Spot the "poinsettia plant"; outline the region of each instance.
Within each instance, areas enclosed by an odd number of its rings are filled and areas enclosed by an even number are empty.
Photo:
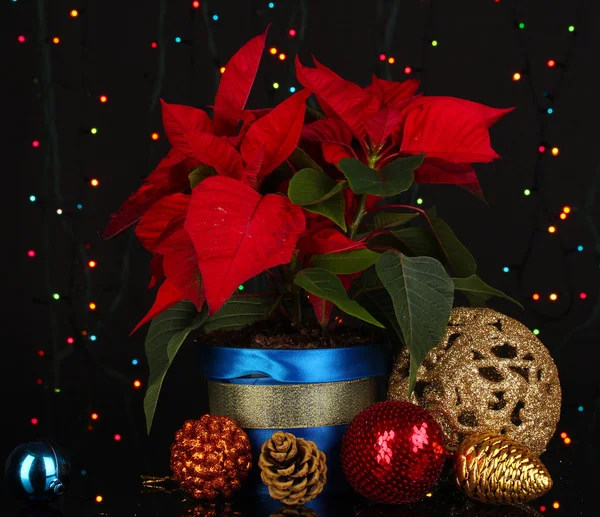
[[[245,108],[265,46],[266,32],[248,41],[227,63],[212,107],[204,109],[161,101],[164,129],[172,148],[134,194],[112,215],[103,237],[110,238],[135,224],[135,234],[152,255],[150,288],[159,285],[153,306],[133,331],[151,320],[145,346],[151,374],[144,403],[149,431],[163,380],[177,351],[190,332],[200,328],[205,334],[220,329],[233,329],[277,316],[289,318],[298,325],[312,319],[326,331],[341,324],[341,313],[372,326],[393,329],[411,354],[411,391],[420,361],[441,340],[457,291],[463,292],[473,305],[482,305],[490,296],[506,296],[477,277],[474,258],[434,210],[393,201],[417,183],[455,184],[483,196],[472,164],[499,158],[490,145],[489,127],[510,110],[493,108],[458,98],[421,95],[417,80],[398,82],[373,77],[371,84],[363,88],[346,80],[315,60],[315,67],[306,67],[296,60],[297,79],[304,88],[271,109],[251,110]],[[241,293],[237,287],[258,276],[264,276],[271,287],[268,293]],[[307,107],[308,96],[314,95],[320,111]]]

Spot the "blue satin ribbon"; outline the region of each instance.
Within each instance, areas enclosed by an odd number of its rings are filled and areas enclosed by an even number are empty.
[[[367,377],[386,376],[390,374],[391,360],[391,348],[386,345],[375,344],[351,347],[301,350],[261,349],[220,347],[206,346],[200,347],[200,368],[201,374],[215,380],[249,384],[289,384],[334,382],[358,379]],[[261,375],[262,377],[247,378],[252,375]]]
[[[384,381],[390,374],[392,359],[391,345],[373,344],[352,347],[298,350],[236,348],[207,346],[200,347],[200,371],[202,375],[219,382],[262,385],[328,383],[354,380],[369,377],[379,377]],[[243,491],[251,495],[268,494],[268,490],[260,478],[260,472],[257,465],[262,444],[270,438],[275,431],[281,430],[315,442],[320,450],[327,456],[328,480],[322,495],[350,491],[341,467],[340,458],[341,443],[347,425],[294,429],[244,429],[251,441],[253,460],[253,469]],[[382,381],[379,400],[384,400],[386,387]],[[306,506],[319,505],[320,497]]]
[[[261,495],[268,494],[268,487],[261,481],[258,463],[262,445],[272,436],[275,431],[292,432],[296,437],[315,442],[320,450],[327,456],[327,482],[325,490],[328,493],[333,493],[349,491],[350,487],[346,481],[339,461],[343,436],[348,426],[343,424],[338,426],[331,426],[291,429],[245,429],[251,443],[253,459],[253,467],[247,481],[244,486],[249,493]]]

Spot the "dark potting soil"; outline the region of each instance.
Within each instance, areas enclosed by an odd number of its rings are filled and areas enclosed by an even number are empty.
[[[204,345],[217,346],[270,349],[306,349],[346,347],[385,342],[387,336],[377,328],[353,328],[341,325],[333,329],[325,331],[318,325],[305,324],[300,326],[285,320],[267,320],[257,322],[237,330],[217,330],[205,335],[198,336],[196,340]]]

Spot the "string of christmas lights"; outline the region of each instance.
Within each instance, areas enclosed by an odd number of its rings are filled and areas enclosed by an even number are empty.
[[[89,19],[80,15],[88,9],[68,11],[68,16],[77,21],[80,48],[79,83],[74,85],[54,77],[53,62],[50,46],[60,44],[60,36],[51,36],[48,31],[47,21],[48,17],[43,0],[38,0],[36,7],[38,34],[36,45],[42,63],[40,77],[34,79],[36,94],[42,104],[44,127],[44,139],[32,141],[32,148],[43,148],[43,162],[41,187],[40,191],[30,195],[29,200],[41,213],[41,258],[44,269],[44,298],[33,302],[48,305],[50,355],[42,348],[36,352],[44,363],[45,378],[36,378],[36,384],[44,386],[46,395],[44,420],[34,416],[29,420],[32,425],[42,425],[48,435],[57,433],[55,418],[56,396],[61,393],[61,364],[69,356],[77,352],[94,368],[130,386],[131,379],[100,361],[94,345],[97,340],[97,332],[92,329],[98,323],[94,313],[98,307],[92,296],[92,272],[97,266],[97,262],[89,256],[90,245],[83,231],[83,215],[89,200],[87,194],[101,184],[97,178],[88,178],[86,169],[89,135],[96,135],[99,129],[88,126],[89,102],[107,103],[108,97],[90,90],[88,79],[87,39]],[[66,199],[61,188],[63,169],[60,154],[55,85],[67,89],[73,102],[79,101],[78,112],[82,120],[78,128],[74,155],[77,170],[81,172],[83,181],[75,191],[77,201]],[[64,277],[52,267],[52,258],[57,244],[51,236],[56,228],[57,221],[55,217],[59,218],[58,223],[67,243],[67,260],[62,263],[67,281],[64,287],[57,287]],[[84,437],[74,440],[72,449],[76,451],[86,442]],[[32,248],[26,253],[31,259],[39,255]],[[136,428],[131,421],[130,435],[136,437]],[[92,421],[99,416],[88,408]],[[127,407],[133,402],[125,391]],[[20,44],[28,39],[24,35],[17,38]],[[65,329],[61,322],[65,319],[69,328]],[[90,404],[94,404],[94,397],[88,397]],[[121,435],[116,433],[115,440],[121,440]],[[91,421],[86,428],[93,430]]]
[[[164,30],[167,11],[167,0],[160,0],[158,13],[156,39],[150,43],[151,52],[156,52],[157,66],[149,101],[147,120],[147,132],[150,136],[151,142],[159,140],[159,133],[154,130],[154,115],[158,106],[166,72],[166,54],[167,50],[165,30]],[[121,262],[121,270],[119,276],[119,288],[114,297],[106,316],[101,324],[103,329],[108,329],[112,320],[125,299],[129,284],[128,280],[130,275],[131,263],[131,254],[136,241],[134,232],[129,231],[127,234]],[[144,173],[140,174],[140,179],[145,178],[149,173],[160,157],[155,156],[154,147],[150,142],[146,167]]]
[[[571,217],[577,217],[588,229],[589,241],[592,245],[596,263],[600,266],[600,236],[596,222],[592,216],[597,191],[600,186],[600,166],[588,186],[586,200],[580,205],[564,204],[559,212],[547,201],[547,177],[546,158],[557,159],[561,155],[560,143],[549,138],[555,111],[560,107],[559,101],[571,67],[577,47],[577,29],[583,21],[585,1],[579,1],[574,22],[565,24],[564,33],[569,39],[564,57],[560,60],[553,56],[546,60],[545,65],[557,73],[553,90],[539,92],[533,72],[533,57],[523,36],[529,25],[519,15],[517,7],[506,8],[509,22],[513,27],[524,68],[513,73],[512,80],[516,85],[526,84],[537,119],[539,140],[531,185],[523,190],[524,197],[534,204],[533,219],[527,245],[519,262],[502,268],[505,273],[515,272],[520,299],[527,303],[528,313],[537,316],[537,323],[533,329],[535,335],[543,334],[545,340],[551,348],[553,357],[557,360],[560,353],[580,332],[594,324],[600,314],[600,280],[596,270],[594,281],[590,281],[586,291],[578,291],[571,283],[570,270],[578,265],[569,259],[588,250],[588,243],[572,242],[567,233],[559,231],[561,223]],[[561,269],[568,283],[567,290],[550,289],[547,293],[525,291],[525,279],[528,268],[532,267],[531,258],[542,237],[548,234],[556,240]],[[551,332],[546,332],[553,324],[568,318],[581,309],[582,302],[586,304],[590,314],[584,321],[565,332],[557,342],[551,343]],[[595,410],[587,427],[588,433],[587,447],[590,459],[595,456],[594,433],[598,411],[600,407],[600,383],[596,395]],[[546,296],[551,303],[563,302],[562,310],[554,315],[546,313],[537,305]],[[556,500],[550,505],[540,504],[539,509],[543,514],[549,509],[560,510],[560,501]],[[574,439],[564,431],[559,435],[565,446],[569,446]],[[577,411],[583,414],[584,406],[578,405]],[[593,307],[588,307],[593,298]]]
[[[396,25],[400,10],[400,0],[394,0],[390,2],[378,2],[377,17],[377,24],[382,26],[384,30],[378,31],[378,37],[379,41],[378,45],[380,50],[378,71],[378,75],[388,80],[392,80],[392,75],[390,67],[385,65],[391,65],[396,62],[396,58],[392,56],[392,47]]]
[[[31,417],[31,424],[53,427],[54,394],[60,393],[61,363],[69,355],[80,351],[106,373],[128,388],[139,390],[143,383],[99,361],[95,353],[95,344],[110,332],[110,322],[125,299],[131,265],[130,260],[132,246],[135,241],[133,231],[126,237],[118,289],[108,310],[102,310],[103,319],[97,317],[92,278],[97,262],[87,243],[82,222],[89,204],[94,204],[89,195],[101,185],[102,178],[88,177],[85,158],[91,136],[110,129],[89,125],[89,102],[108,103],[119,92],[93,92],[88,80],[87,27],[89,22],[86,5],[64,13],[80,26],[80,81],[76,86],[53,77],[51,48],[64,44],[61,34],[50,33],[46,22],[45,1],[37,0],[38,29],[37,44],[43,64],[39,78],[34,81],[41,100],[44,115],[45,135],[31,142],[32,151],[42,150],[44,163],[39,190],[29,196],[30,204],[41,213],[41,254],[34,249],[27,250],[28,257],[41,259],[45,279],[43,303],[48,306],[50,328],[49,335],[50,355],[40,348],[36,353],[48,366],[48,379],[37,379],[35,383],[47,385],[49,396],[45,418]],[[589,188],[587,200],[580,206],[565,205],[557,215],[545,202],[543,181],[545,157],[559,158],[561,151],[559,142],[549,142],[546,137],[575,49],[580,13],[572,25],[566,25],[565,32],[571,39],[564,59],[549,59],[546,64],[558,73],[557,85],[553,92],[540,96],[532,77],[531,57],[521,36],[527,28],[514,10],[508,14],[515,29],[525,67],[514,73],[512,80],[516,86],[525,85],[529,88],[538,115],[540,139],[531,185],[524,191],[525,197],[536,204],[535,219],[528,245],[520,262],[505,267],[506,272],[516,271],[519,289],[523,290],[525,276],[538,236],[543,233],[552,233],[559,243],[564,269],[569,270],[572,253],[590,252],[586,245],[569,243],[560,230],[560,223],[569,217],[578,217],[587,224],[597,261],[600,265],[600,235],[592,213],[600,175],[600,168],[596,176],[596,183]],[[156,39],[148,44],[148,51],[156,54],[156,68],[148,108],[149,153],[146,171],[150,171],[158,160],[153,143],[160,138],[154,120],[165,78],[168,42],[196,45],[209,53],[215,68],[215,91],[224,68],[217,48],[214,27],[224,22],[208,0],[189,2],[191,28],[201,9],[205,32],[188,30],[193,39],[184,39],[183,35],[167,36],[165,28],[168,0],[159,0]],[[66,88],[80,95],[79,112],[82,122],[76,146],[76,166],[83,174],[78,196],[74,202],[64,198],[61,186],[61,163],[56,120],[55,86]],[[424,29],[421,63],[417,66],[400,64],[391,51],[396,21],[400,14],[400,1],[380,2],[379,23],[383,28],[379,56],[373,56],[374,65],[385,78],[401,80],[403,76],[419,75],[422,91],[426,91],[425,86],[428,53],[439,44],[433,33],[433,0],[428,3],[427,22]],[[304,41],[308,17],[307,0],[301,0],[291,8],[286,40],[268,48],[268,57],[282,63],[277,76],[265,86],[268,95],[290,95],[297,90],[293,61]],[[533,331],[537,333],[578,309],[580,301],[595,302],[589,318],[566,334],[559,349],[577,332],[589,325],[600,315],[600,298],[597,286],[584,294],[570,288],[564,311],[558,316],[545,315],[534,302],[542,299],[542,293],[530,293],[524,296],[542,323]],[[68,274],[65,290],[56,287],[55,282],[62,277],[61,272],[52,270],[49,259],[54,250],[51,235],[57,218],[71,245],[69,260],[62,265]],[[91,407],[86,429],[91,430],[101,415]],[[126,407],[136,402],[129,389],[123,390]],[[267,16],[277,6],[273,1],[257,14]],[[422,204],[415,189],[411,189],[410,204]],[[565,293],[552,292],[547,295],[552,302],[561,299]],[[30,36],[24,34],[17,37],[17,44],[29,44]],[[136,426],[130,421],[129,430],[132,441],[136,441]],[[65,332],[60,323],[67,316],[70,331]],[[190,68],[194,74],[195,51],[191,51]],[[113,433],[114,441],[120,441],[123,436],[122,431]],[[130,364],[137,365],[139,360],[133,357]],[[288,69],[288,78],[281,70]]]
[[[50,385],[52,391],[58,390],[59,364],[57,358],[59,350],[58,337],[59,328],[55,315],[56,308],[50,300],[58,300],[61,296],[55,292],[51,283],[52,273],[50,269],[50,263],[47,259],[51,250],[49,205],[51,201],[55,204],[62,201],[62,194],[60,190],[60,184],[58,180],[60,169],[60,156],[58,150],[58,137],[55,126],[50,125],[55,108],[54,103],[54,97],[49,94],[53,91],[51,69],[48,65],[51,63],[48,39],[48,32],[46,27],[44,2],[40,0],[37,4],[37,14],[39,23],[37,44],[39,45],[44,61],[47,65],[42,68],[41,80],[36,78],[34,82],[38,90],[38,96],[41,100],[44,115],[45,127],[44,164],[42,170],[41,190],[39,194],[30,196],[30,202],[38,202],[42,216],[41,232],[42,246],[42,260],[44,268],[44,282],[46,299],[42,302],[47,304],[50,330],[49,340],[53,358]],[[54,402],[51,394],[45,401],[47,427],[53,430]],[[35,139],[32,143],[33,148],[37,149],[41,143]],[[31,418],[32,425],[37,425],[39,421],[35,416]],[[37,351],[39,357],[45,357],[45,351],[41,349]],[[33,258],[36,254],[31,249],[27,255]],[[19,42],[26,42],[25,36],[19,36]]]
[[[437,41],[433,36],[434,6],[434,0],[429,0],[428,9],[421,48],[421,63],[419,67],[414,68],[407,64],[404,68],[403,73],[408,76],[414,73],[418,73],[421,91],[426,91],[427,83],[427,74],[426,74],[429,52],[431,48],[437,46]],[[419,196],[419,185],[414,183],[413,187],[409,190],[407,203],[413,205],[422,204],[423,200]]]
[[[215,38],[212,27],[213,27],[213,23],[219,21],[219,16],[210,9],[208,0],[201,3],[203,11],[203,17],[205,24],[206,35],[209,54],[215,68],[213,94],[216,93],[220,79],[220,75],[225,71],[225,67],[222,64],[218,54]]]
[[[526,302],[532,314],[536,315],[538,322],[533,330],[537,335],[549,325],[569,317],[574,311],[580,309],[578,303],[596,297],[596,312],[600,297],[597,288],[595,293],[578,292],[571,286],[565,291],[551,290],[547,293],[524,293],[525,278],[532,254],[539,243],[539,236],[551,233],[557,240],[563,272],[568,279],[571,265],[569,259],[573,253],[581,253],[586,248],[581,244],[568,242],[568,236],[558,231],[560,223],[576,213],[576,217],[587,220],[590,227],[590,235],[594,239],[597,256],[600,257],[600,242],[595,224],[590,215],[592,209],[595,184],[591,184],[588,193],[592,199],[579,208],[565,204],[558,215],[554,208],[549,207],[546,198],[544,180],[547,175],[545,167],[547,155],[557,158],[560,154],[559,142],[549,142],[549,135],[553,117],[567,79],[576,48],[577,27],[582,18],[584,2],[579,2],[574,24],[565,24],[564,30],[569,39],[564,58],[560,60],[553,58],[546,60],[546,66],[556,71],[556,82],[552,91],[539,92],[534,76],[532,58],[523,35],[527,29],[527,25],[521,18],[516,7],[506,8],[510,23],[513,27],[524,67],[513,74],[512,81],[517,84],[524,83],[528,88],[538,123],[539,144],[537,150],[531,185],[523,191],[524,196],[535,203],[532,227],[526,248],[519,262],[504,266],[504,273],[515,272],[517,281],[517,285],[522,301]],[[552,315],[545,313],[537,304],[545,297],[552,302],[563,301],[562,310],[559,314]],[[556,348],[555,353],[578,331],[583,329],[593,321],[593,315],[585,323],[570,331]]]
[[[89,123],[89,102],[109,103],[110,92],[91,92],[88,76],[87,40],[89,23],[87,4],[68,12],[68,16],[79,24],[78,33],[80,50],[79,79],[77,84],[54,76],[50,47],[65,44],[59,35],[50,34],[47,27],[48,15],[43,0],[37,1],[38,36],[36,47],[43,63],[40,77],[34,80],[44,113],[45,138],[32,140],[32,149],[43,149],[44,164],[40,191],[30,195],[29,201],[39,208],[42,216],[41,233],[41,254],[32,249],[26,251],[29,258],[39,257],[43,260],[46,297],[35,302],[48,304],[51,354],[42,349],[37,350],[37,355],[44,364],[48,374],[36,379],[36,384],[46,387],[46,392],[55,395],[61,393],[61,365],[71,354],[79,354],[105,375],[109,376],[125,386],[138,390],[142,387],[142,381],[131,378],[100,359],[94,346],[110,334],[110,322],[126,297],[135,234],[129,230],[121,258],[121,271],[119,277],[119,289],[114,294],[110,307],[102,312],[104,319],[96,316],[98,307],[93,295],[92,271],[99,265],[90,255],[91,246],[84,231],[85,208],[94,202],[87,195],[101,185],[101,178],[89,177],[86,168],[86,154],[89,150],[89,137],[98,134],[99,128]],[[55,87],[64,88],[74,101],[79,100],[78,113],[82,121],[79,127],[75,147],[75,165],[83,180],[80,188],[76,189],[76,201],[65,198],[61,189],[62,173],[56,112]],[[158,160],[153,143],[161,138],[153,125],[166,74],[167,37],[165,29],[168,1],[160,0],[156,39],[150,43],[151,52],[156,52],[157,68],[148,105],[148,131],[150,138],[147,172],[139,177],[144,178]],[[208,47],[216,67],[215,89],[224,70],[216,50],[211,26],[220,20],[218,13],[211,10],[208,2],[192,1],[190,9],[190,28],[187,34],[192,34],[196,11],[202,6],[208,34]],[[68,259],[61,264],[67,276],[66,288],[57,288],[56,283],[61,277],[61,272],[53,269],[49,260],[55,248],[51,235],[56,221],[57,216],[62,229],[69,242]],[[52,395],[45,405],[46,414],[43,419],[34,416],[29,420],[32,425],[41,425],[53,435],[55,407]],[[135,445],[140,442],[131,407],[134,402],[129,390],[122,390],[126,412],[130,416],[129,436]],[[306,25],[307,4],[302,0],[300,4],[300,24],[298,30],[290,26],[288,33],[290,39],[302,41]],[[85,430],[92,431],[100,416],[94,409],[94,397],[90,395]],[[81,450],[89,440],[84,434],[73,442],[72,451]],[[173,42],[194,45],[194,40],[175,36]],[[23,34],[17,37],[17,44],[29,43],[29,38]],[[195,66],[195,52],[191,52],[190,68],[193,75]],[[281,51],[275,57],[284,62],[288,55]],[[123,435],[114,432],[114,441],[120,441]],[[134,366],[140,362],[134,357],[130,362]],[[274,8],[275,4],[270,2],[266,11]],[[290,86],[289,95],[295,91],[295,86]],[[276,90],[277,82],[273,82],[272,92]],[[69,329],[62,323],[66,319]]]
[[[584,220],[592,239],[596,261],[600,268],[600,233],[597,226],[597,222],[592,215],[596,200],[597,195],[600,189],[600,164],[596,170],[593,183],[589,187],[587,197],[582,209],[580,217]],[[596,291],[593,306],[588,317],[578,325],[574,326],[568,331],[564,335],[562,339],[558,344],[556,348],[557,353],[561,351],[579,332],[589,327],[600,320],[600,289]],[[590,298],[586,292],[582,292],[578,294],[581,301]],[[576,249],[583,252],[583,246],[579,245]],[[563,257],[565,257],[565,253],[571,251],[563,249]],[[598,403],[600,403],[600,392],[599,394]]]
[[[285,61],[288,63],[287,68],[287,81],[286,88],[290,95],[296,92],[297,86],[296,72],[294,58],[300,52],[305,40],[306,29],[308,22],[308,6],[306,0],[301,0],[292,7],[287,27],[287,36],[288,40],[285,44],[285,50],[283,52],[272,46],[269,50],[270,55],[276,56],[279,61]],[[316,105],[313,103],[311,107],[315,109]]]

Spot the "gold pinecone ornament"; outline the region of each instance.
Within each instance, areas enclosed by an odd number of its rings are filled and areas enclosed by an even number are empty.
[[[502,504],[524,503],[538,498],[550,490],[553,483],[549,472],[539,459],[529,448],[506,436],[492,433],[483,433],[469,436],[460,445],[455,454],[454,463],[454,473],[458,488],[471,498],[485,503]]]
[[[325,454],[319,450],[314,442],[295,437],[293,434],[277,431],[262,446],[258,464],[261,471],[261,479],[268,487],[270,496],[274,499],[278,500],[287,505],[301,505],[313,499],[321,493],[326,483],[326,476],[327,470]]]

